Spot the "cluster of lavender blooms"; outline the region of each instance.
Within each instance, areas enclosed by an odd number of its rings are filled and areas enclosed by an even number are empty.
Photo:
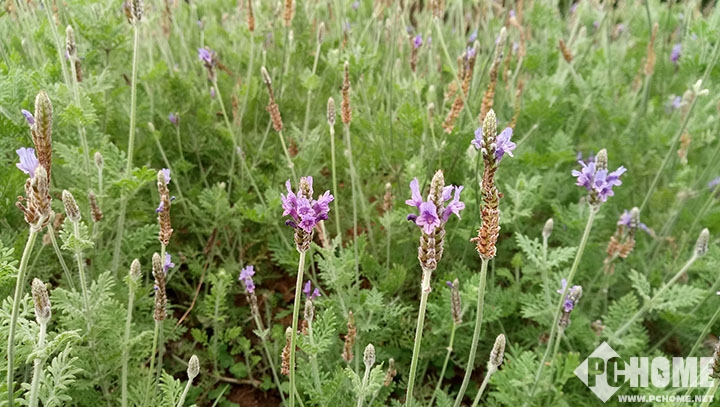
[[[208,73],[208,80],[214,82],[216,78],[216,73],[215,68],[217,64],[217,57],[215,52],[209,48],[205,47],[206,48],[198,48],[198,57],[200,61],[202,61]]]
[[[507,127],[497,136],[494,148],[495,159],[498,164],[506,153],[513,158],[514,156],[512,152],[516,147],[516,143],[512,142],[511,138],[513,134],[513,128]],[[470,142],[474,147],[484,153],[488,150],[485,145],[485,140],[482,126],[476,129],[475,133],[475,138]]]
[[[673,46],[670,56],[670,61],[677,66],[680,58],[682,49],[682,44],[678,43]]]
[[[319,289],[319,288],[315,287],[313,291],[312,289],[312,285],[311,280],[308,280],[305,284],[302,291],[306,296],[308,300],[312,301],[316,298],[321,296]]]
[[[303,230],[307,233],[311,233],[318,222],[328,219],[329,205],[334,199],[329,190],[316,199],[312,199],[313,189],[312,190],[313,178],[310,176],[302,178],[306,181],[309,188],[309,193],[305,194],[299,190],[297,194],[292,191],[290,180],[286,181],[287,196],[281,194],[283,211],[283,216],[289,216],[293,219],[286,220],[286,225],[290,226],[295,229],[299,228]]]
[[[647,233],[652,235],[652,231],[650,229],[646,224],[642,222],[638,222],[637,225],[633,225],[634,221],[631,211],[626,209],[623,213],[619,219],[617,223],[618,226],[623,226],[629,228],[636,227],[646,232]]]
[[[590,203],[595,206],[600,204],[606,202],[607,198],[614,195],[612,187],[621,185],[620,176],[626,172],[626,168],[621,166],[616,170],[612,172],[608,172],[607,165],[607,151],[603,148],[596,157],[590,157],[586,162],[579,158],[578,161],[582,166],[581,171],[573,170],[572,175],[578,178],[576,185],[585,187],[590,195]]]
[[[238,280],[242,282],[245,288],[246,292],[250,294],[254,293],[255,289],[255,285],[252,278],[255,273],[253,265],[249,265],[241,270]]]
[[[418,34],[418,35],[414,37],[413,41],[413,45],[414,49],[417,49],[421,47],[423,43],[422,34]]]
[[[460,194],[464,187],[451,185],[444,187],[442,191],[442,202],[448,202],[452,197],[452,201],[439,211],[431,196],[424,202],[419,190],[419,183],[416,177],[410,183],[412,198],[405,201],[407,205],[417,207],[419,214],[408,214],[407,219],[414,222],[418,226],[427,234],[431,234],[449,219],[450,215],[454,214],[460,218],[460,211],[465,208],[465,204],[460,201]]]

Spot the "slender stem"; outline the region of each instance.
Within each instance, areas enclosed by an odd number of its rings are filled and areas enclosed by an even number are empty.
[[[481,327],[483,319],[484,297],[486,287],[487,271],[489,259],[481,259],[481,268],[480,279],[478,289],[477,307],[475,325],[472,342],[465,373],[461,387],[455,401],[454,406],[459,407],[461,403],[470,380],[471,375],[474,367],[474,363],[481,331]]]
[[[130,118],[127,155],[127,162],[125,172],[125,176],[130,176],[133,167],[132,165],[135,137],[136,113],[137,85],[136,87],[139,47],[140,28],[134,24],[134,31],[133,54],[131,80],[131,95]],[[120,210],[117,225],[117,232],[114,249],[112,267],[113,272],[116,273],[119,266],[127,205],[127,198],[123,195],[120,200]]]
[[[186,161],[185,160],[183,153],[182,142],[181,137],[179,124],[175,126],[176,130],[176,141],[177,139],[179,153],[182,161]]]
[[[362,407],[364,402],[365,396],[365,389],[367,388],[371,366],[367,364],[365,366],[365,370],[363,378],[359,396],[358,398],[357,407]]]
[[[40,378],[42,374],[43,362],[43,358],[38,357],[34,361],[34,368],[29,400],[29,407],[37,407],[38,405]],[[38,350],[42,350],[45,346],[45,340],[47,324],[41,322],[37,347]]]
[[[155,354],[157,350],[159,333],[160,329],[160,321],[155,321],[155,324],[153,340],[150,363],[150,368],[148,373],[147,386],[145,399],[142,406],[148,406],[149,399],[148,398],[152,392],[154,394],[153,375],[155,358]]]
[[[713,315],[711,319],[704,327],[700,335],[687,355],[687,357],[690,357],[696,352],[700,345],[705,339],[710,330],[714,324],[720,316],[720,307],[718,307]]]
[[[313,353],[309,355],[311,363],[312,373],[315,387],[318,392],[322,390],[319,373],[319,369],[317,361],[317,355],[314,351]],[[315,344],[313,333],[312,320],[308,320],[308,334],[310,345],[314,350]]]
[[[307,138],[307,133],[309,125],[310,113],[310,107],[312,100],[312,96],[313,92],[310,88],[307,92],[306,102],[305,119],[304,119],[302,136]],[[318,42],[316,48],[312,72],[313,77],[316,72],[320,51],[322,43]]]
[[[355,266],[355,277],[356,283],[359,287],[360,278],[359,273],[359,251],[357,243],[357,239],[358,235],[357,230],[358,226],[357,217],[357,200],[356,191],[357,193],[355,174],[352,156],[352,150],[351,146],[349,125],[343,125],[343,132],[348,151],[348,160],[351,178],[351,193],[352,205],[353,227],[353,242]]]
[[[447,352],[440,375],[439,375],[437,384],[434,391],[429,403],[428,402],[428,406],[432,406],[437,394],[439,394],[441,386],[453,349],[455,334],[457,328],[457,324],[453,322],[450,335],[449,344],[447,348]]]
[[[69,285],[72,290],[75,290],[74,282],[72,276],[68,267],[64,260],[62,253],[58,244],[54,229],[51,222],[47,224],[48,229],[48,233],[50,237],[52,244],[62,268]]]
[[[473,402],[472,407],[477,407],[481,398],[482,395],[492,375],[497,370],[495,369],[491,369],[493,370],[488,370],[484,378],[480,388]]]
[[[282,133],[282,131],[277,131],[280,140],[283,151],[289,167],[291,171],[293,179],[294,182],[297,183],[297,176],[295,171],[294,164],[290,156],[289,151],[286,145],[284,137]]]
[[[428,296],[431,290],[430,281],[433,270],[423,269],[423,274],[421,288],[421,298],[418,317],[412,357],[410,370],[409,374],[407,391],[406,396],[406,406],[412,406],[413,392],[419,356],[425,317],[427,305]]]
[[[305,259],[306,255],[306,251],[299,251],[300,255],[299,257],[297,278],[293,311],[292,329],[290,345],[290,370],[289,374],[290,386],[290,407],[294,407],[295,399],[295,349],[297,337],[297,330],[298,320],[302,290],[302,285]]]
[[[134,148],[135,135],[136,115],[137,111],[136,107],[137,95],[137,85],[136,87],[138,62],[140,30],[137,25],[134,25],[133,62],[132,61],[131,86],[131,99],[130,124],[128,140],[126,175],[129,175],[132,169],[132,164]]]
[[[703,402],[700,407],[705,407],[709,406],[711,401],[713,401],[715,393],[717,392],[717,390],[720,385],[720,380],[716,379],[714,381],[714,386],[708,389],[706,393],[703,398]]]
[[[14,406],[14,392],[13,388],[14,384],[14,341],[17,328],[17,322],[19,311],[19,304],[22,297],[28,263],[36,237],[38,232],[31,228],[28,237],[27,243],[23,252],[17,275],[11,318],[8,337],[7,356],[8,363],[7,372],[7,377],[8,407]]]
[[[568,276],[565,289],[561,295],[557,305],[554,319],[549,337],[551,342],[555,334],[561,314],[562,314],[564,301],[570,288],[575,274],[576,273],[591,231],[592,227],[598,209],[590,205],[590,212],[586,226],[577,251],[576,256]],[[534,394],[546,361],[548,359],[551,347],[551,343],[549,342],[545,353],[540,363],[528,400],[530,400]]]
[[[128,383],[128,363],[130,347],[129,345],[131,329],[133,307],[135,292],[135,283],[131,275],[128,279],[129,292],[128,296],[127,313],[123,342],[122,365],[121,391],[122,393],[122,407],[127,407],[128,399],[128,391],[127,387]]]
[[[667,290],[679,280],[687,270],[688,270],[698,257],[694,252],[691,257],[683,267],[666,283],[658,290],[652,298],[644,303],[643,307],[632,316],[616,331],[611,335],[611,339],[617,339],[630,328],[633,322],[645,315],[645,313],[652,309],[652,308]]]
[[[269,350],[269,347],[267,341],[267,336],[265,333],[264,327],[260,319],[260,316],[253,311],[253,315],[258,331],[262,335],[258,335],[260,338],[273,375],[273,378],[275,382],[281,397],[283,405],[285,402],[285,398],[277,372],[274,364],[272,355]]]
[[[548,240],[547,236],[543,236],[543,247],[542,245],[543,265],[541,271],[544,288],[544,292],[546,299],[547,306],[550,307],[552,302],[550,294],[549,285],[549,281],[548,272],[549,270],[547,258]]]
[[[84,261],[83,254],[81,250],[76,250],[75,254],[80,280],[80,282],[83,298],[86,315],[89,324],[90,312],[90,302],[88,297],[87,286],[85,277]],[[81,240],[79,225],[79,221],[73,223],[74,233],[75,239]]]
[[[228,182],[228,197],[231,197],[232,187],[232,183],[234,178],[235,166],[235,157],[238,151],[238,146],[237,141],[228,116],[220,90],[217,84],[217,79],[216,76],[213,80],[213,86],[216,92],[217,99],[220,105],[224,120],[232,141],[233,148],[231,156],[231,162],[229,171]]]
[[[186,397],[192,385],[192,380],[188,380],[181,396],[178,402],[177,407],[183,407]]]
[[[337,173],[335,151],[335,131],[334,126],[329,126],[331,147],[332,178],[333,186],[333,191],[335,194],[335,198],[333,201],[335,215],[336,219],[335,223],[336,229],[336,236],[342,240],[341,226],[340,221],[340,213],[338,205],[338,196],[339,192],[337,180]]]
[[[58,59],[60,63],[64,81],[67,86],[70,86],[70,81],[67,69],[64,58],[63,48],[57,28],[57,27],[51,14],[51,8],[47,2],[43,0],[43,7],[45,10],[51,30],[55,43],[58,56]]]

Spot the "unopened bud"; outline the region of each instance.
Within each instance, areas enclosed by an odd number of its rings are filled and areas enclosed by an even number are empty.
[[[47,324],[51,317],[51,306],[46,286],[41,280],[35,278],[32,282],[32,295],[34,304],[36,319],[39,324]]]
[[[193,379],[198,376],[200,367],[199,362],[199,360],[197,356],[193,354],[189,360],[187,371],[189,381],[195,380]]]
[[[493,371],[497,369],[503,362],[504,356],[504,352],[506,344],[506,339],[504,334],[499,334],[496,339],[492,350],[490,356],[488,364],[488,370]]]
[[[334,127],[336,119],[336,115],[335,104],[334,100],[331,96],[328,100],[327,107],[327,120],[328,124],[330,127]]]
[[[135,281],[139,280],[141,276],[141,267],[140,263],[138,259],[134,259],[132,263],[131,264],[129,274],[130,278]]]
[[[104,166],[104,159],[101,153],[99,151],[94,154],[94,160],[95,164],[98,169],[98,170],[102,170]]]
[[[544,239],[548,239],[551,235],[554,227],[554,220],[551,218],[546,221],[542,231],[542,235]]]
[[[705,227],[701,232],[696,243],[695,250],[695,255],[698,257],[702,256],[708,251],[709,241],[709,230]]]
[[[67,190],[63,190],[62,195],[62,200],[65,207],[66,214],[68,219],[73,223],[78,222],[81,218],[80,211],[75,199],[71,193]]]
[[[601,170],[607,170],[608,166],[608,161],[607,150],[605,149],[601,149],[598,153],[595,160],[596,166],[596,171]]]
[[[376,359],[376,355],[374,346],[372,344],[368,344],[364,351],[363,358],[363,359],[366,369],[371,369],[372,367],[375,363]]]
[[[268,86],[272,84],[272,81],[270,76],[268,72],[264,66],[262,66],[261,69],[261,73],[263,81]]]

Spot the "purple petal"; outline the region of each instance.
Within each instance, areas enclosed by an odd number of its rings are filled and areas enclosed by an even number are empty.
[[[35,150],[32,148],[26,148],[22,147],[15,151],[19,157],[20,162],[16,164],[17,168],[24,172],[32,178],[34,178],[34,173],[36,169],[39,164],[39,162],[35,154]]]

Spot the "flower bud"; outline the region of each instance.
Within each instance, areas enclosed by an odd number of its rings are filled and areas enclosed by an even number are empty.
[[[34,304],[36,319],[39,324],[47,324],[51,317],[51,305],[47,289],[44,283],[40,280],[36,278],[32,282],[32,295]]]
[[[701,232],[696,243],[695,250],[695,255],[698,257],[702,256],[708,251],[709,241],[709,230],[705,227]]]
[[[80,221],[81,217],[79,208],[72,194],[68,190],[63,190],[62,195],[62,200],[65,207],[66,214],[69,220],[74,223]]]
[[[551,236],[554,226],[554,220],[550,217],[546,222],[543,228],[542,233],[543,239],[547,239]]]
[[[194,378],[198,376],[200,367],[199,362],[199,360],[197,356],[193,354],[189,360],[187,371],[188,376],[189,380],[190,381],[194,380]]]
[[[506,344],[506,339],[504,334],[499,334],[496,339],[492,350],[490,356],[488,364],[488,370],[493,371],[497,369],[503,362],[504,356],[504,352]]]
[[[376,359],[376,355],[374,346],[372,344],[368,344],[364,351],[363,359],[366,369],[371,369],[372,367],[375,363]]]

